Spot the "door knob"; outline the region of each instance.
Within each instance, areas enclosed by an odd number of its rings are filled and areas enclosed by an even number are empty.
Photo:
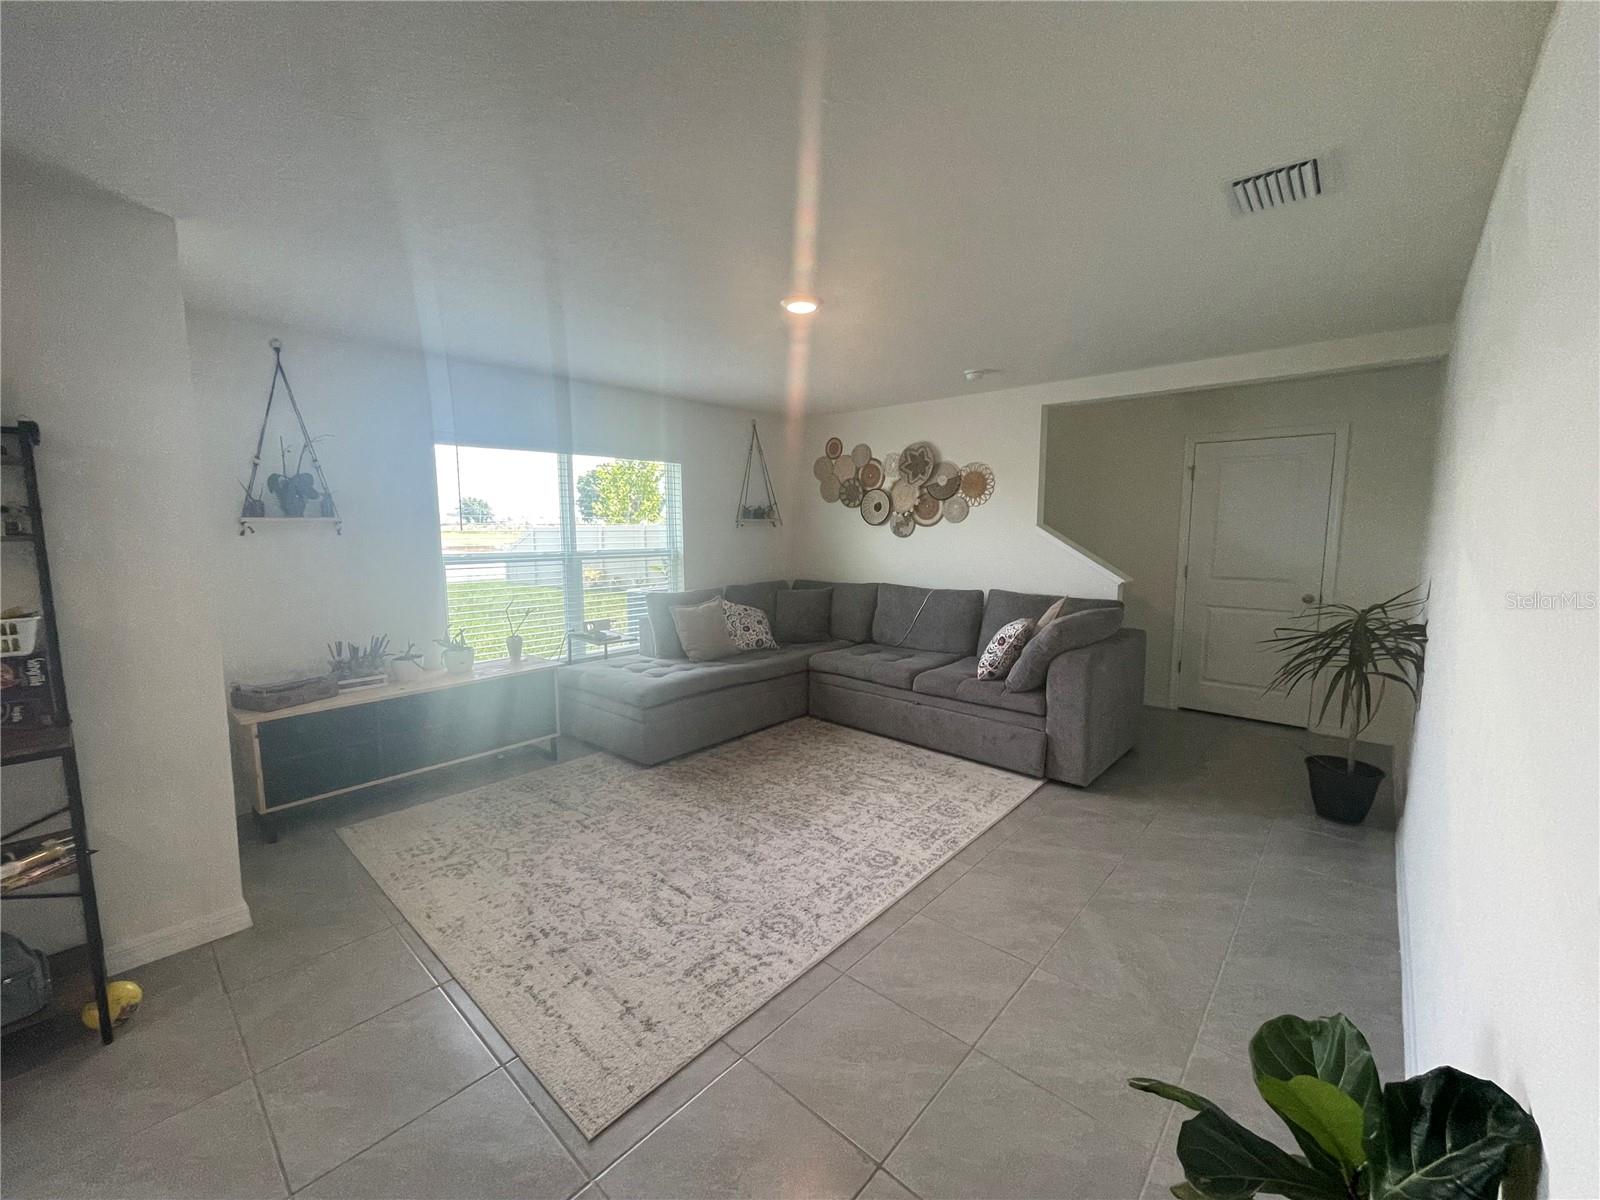
[[[1309,605],[1315,603],[1316,599],[1315,595],[1309,592],[1302,595],[1301,599],[1302,603]]]

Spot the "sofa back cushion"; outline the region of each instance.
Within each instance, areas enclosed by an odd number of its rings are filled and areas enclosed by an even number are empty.
[[[1043,687],[1052,661],[1062,653],[1101,641],[1115,634],[1121,627],[1124,615],[1122,602],[1100,602],[1093,607],[1066,614],[1039,629],[1023,648],[1021,654],[1006,676],[1006,689],[1013,692],[1030,691]]]
[[[983,614],[984,594],[981,590],[930,589],[890,584],[879,584],[878,601],[872,625],[871,640],[878,644],[935,652],[973,655],[979,653],[978,635]]]
[[[832,583],[824,581],[803,579],[794,581],[793,589],[832,588],[830,627],[832,639],[861,643],[872,641],[872,631],[880,584],[872,583]]]
[[[675,631],[686,657],[695,662],[705,662],[729,658],[741,652],[729,629],[725,603],[720,597],[713,597],[701,604],[672,607],[671,616]]]
[[[787,589],[777,595],[776,637],[782,646],[830,641],[832,597],[832,588],[809,589]]]
[[[776,619],[776,607],[775,598],[778,590],[788,590],[788,583],[782,579],[752,583],[730,584],[723,589],[723,598],[731,603],[753,606],[762,610],[770,623]]]
[[[683,646],[677,634],[671,613],[673,607],[691,606],[722,596],[720,587],[680,592],[664,592],[654,591],[646,593],[646,611],[651,638],[647,645],[641,630],[641,651],[655,657],[681,659],[686,657]]]
[[[990,591],[985,604],[979,639],[980,649],[987,646],[999,629],[1012,621],[1026,617],[1031,618],[1037,623],[1049,607],[1059,602],[1061,606],[1057,616],[1065,616],[1091,608],[1120,606],[1120,601],[1064,597],[1059,594],[1020,593],[997,588]]]

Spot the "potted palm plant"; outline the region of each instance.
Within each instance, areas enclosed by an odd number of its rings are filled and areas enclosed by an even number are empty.
[[[1303,614],[1300,625],[1280,628],[1265,642],[1285,657],[1267,689],[1290,691],[1307,680],[1314,691],[1319,677],[1327,676],[1318,722],[1325,719],[1336,698],[1347,742],[1345,755],[1310,755],[1306,761],[1315,810],[1325,819],[1357,825],[1366,817],[1385,774],[1379,767],[1356,759],[1357,739],[1377,715],[1390,682],[1402,686],[1416,704],[1422,682],[1427,634],[1422,611],[1426,601],[1414,587],[1387,600],[1359,609],[1343,604],[1318,604]]]

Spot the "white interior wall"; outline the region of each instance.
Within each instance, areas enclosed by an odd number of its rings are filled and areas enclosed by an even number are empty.
[[[1147,630],[1147,702],[1168,705],[1172,654],[1186,442],[1192,436],[1326,426],[1347,426],[1349,438],[1335,578],[1325,598],[1360,606],[1423,584],[1422,548],[1429,502],[1442,366],[1430,363],[1088,404],[1063,404],[1047,409],[1043,514],[1049,524],[1132,577],[1124,589],[1129,623]],[[1364,737],[1393,745],[1410,727],[1410,708],[1404,694],[1393,694]]]
[[[1114,598],[1129,572],[1110,569],[1050,527],[1041,514],[1042,421],[1046,406],[1225,386],[1439,359],[1448,345],[1448,328],[1430,327],[1163,366],[1047,384],[847,413],[812,413],[798,423],[787,445],[795,502],[785,510],[793,527],[790,566],[796,575],[857,581],[878,580],[928,586],[993,588]],[[909,539],[895,538],[886,527],[868,527],[855,511],[822,502],[810,470],[827,437],[838,435],[847,448],[864,441],[878,453],[929,439],[948,460],[986,462],[996,471],[995,496],[961,524],[918,529]]]
[[[1600,7],[1568,3],[1553,18],[1463,298],[1446,386],[1428,549],[1433,584],[1426,686],[1419,714],[1399,843],[1408,1066],[1415,1071],[1446,1063],[1498,1081],[1532,1112],[1543,1129],[1549,1197],[1600,1196],[1600,1040],[1597,809],[1596,722],[1597,700],[1597,410],[1600,406],[1597,292],[1597,53]],[[1515,599],[1536,592],[1579,595],[1578,603],[1524,608]]]
[[[786,554],[782,527],[733,525],[753,414],[679,399],[579,383],[571,387],[571,418],[565,417],[566,392],[547,377],[502,366],[429,358],[417,352],[272,325],[236,316],[191,309],[188,329],[195,393],[200,401],[206,561],[215,566],[226,678],[230,680],[279,678],[325,669],[325,645],[333,639],[381,634],[428,649],[444,626],[444,596],[438,544],[433,444],[436,440],[553,450],[569,442],[573,451],[679,462],[683,468],[685,579],[688,586],[785,576]],[[256,534],[238,537],[236,518],[272,371],[271,337],[282,339],[285,367],[313,436],[323,437],[318,453],[343,518],[342,534],[325,525],[290,527],[263,524]],[[774,484],[786,505],[790,497],[780,461],[773,461]],[[271,436],[262,475],[274,468],[276,438]]]
[[[41,425],[40,480],[59,617],[66,689],[71,706],[108,955],[113,970],[128,968],[241,929],[250,923],[241,893],[223,698],[223,662],[213,559],[208,552],[204,449],[190,377],[174,223],[163,216],[8,158],[4,164],[3,399],[5,420],[34,419]],[[18,825],[59,796],[59,765],[43,762],[5,772],[6,825]],[[2,907],[6,927],[53,950],[83,937],[42,911],[70,906],[15,902]],[[30,586],[24,548],[6,546],[3,590]]]

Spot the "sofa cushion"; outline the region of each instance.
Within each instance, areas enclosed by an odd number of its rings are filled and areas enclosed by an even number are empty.
[[[671,616],[671,608],[682,606],[691,606],[721,595],[721,588],[677,592],[661,592],[653,591],[646,593],[646,611],[654,641],[642,648],[662,658],[683,659],[685,655]]]
[[[1117,632],[1123,621],[1123,605],[1119,602],[1101,603],[1097,606],[1061,616],[1044,627],[1028,642],[1006,679],[1005,686],[1013,692],[1027,692],[1043,687],[1052,661],[1062,653],[1103,640]]]
[[[814,654],[810,661],[811,669],[909,690],[920,673],[943,666],[958,659],[958,655],[864,643]]]
[[[978,590],[930,589],[880,583],[878,590],[878,600],[872,626],[872,641],[878,644],[948,654],[961,657],[978,653],[977,639],[983,611],[984,593]]]
[[[781,644],[815,642],[829,640],[831,624],[832,588],[787,590],[777,596],[776,632]]]
[[[915,693],[1041,716],[1046,714],[1046,694],[1043,689],[1019,692],[1007,690],[1005,679],[981,680],[976,677],[978,658],[970,657],[918,675],[912,686]]]
[[[820,650],[837,647],[840,643],[823,643],[747,653],[734,658],[703,663],[638,655],[622,656],[559,667],[560,687],[643,709],[737,685],[773,679],[806,671],[808,661]]]
[[[764,649],[778,649],[779,645],[773,634],[769,616],[758,606],[730,602],[724,598],[723,603],[724,615],[729,635],[740,652],[746,652]],[[825,637],[811,640],[826,640]]]
[[[1022,617],[1034,618],[1039,631],[1045,627],[1044,616],[1053,605],[1060,605],[1057,616],[1064,616],[1090,608],[1119,606],[1120,602],[1115,600],[1063,597],[1059,595],[1010,592],[1003,589],[993,589],[988,593],[979,636],[981,646],[985,646],[1001,626]]]
[[[723,589],[723,598],[732,603],[752,606],[761,609],[770,623],[774,622],[776,615],[775,598],[778,591],[789,589],[785,580],[774,580],[752,583],[730,584]]]
[[[879,585],[875,583],[832,583],[814,580],[796,580],[793,585],[794,589],[831,588],[833,593],[830,621],[830,633],[833,638],[853,642],[866,642],[871,640],[871,630],[877,603]]]
[[[1033,618],[1023,617],[1007,623],[995,632],[979,656],[977,671],[977,677],[981,680],[1004,680],[1019,657],[1026,643],[1036,630]]]
[[[740,648],[735,642],[730,631],[724,601],[718,596],[700,604],[673,607],[671,611],[672,621],[686,657],[695,662],[705,662],[728,658],[740,654]]]

